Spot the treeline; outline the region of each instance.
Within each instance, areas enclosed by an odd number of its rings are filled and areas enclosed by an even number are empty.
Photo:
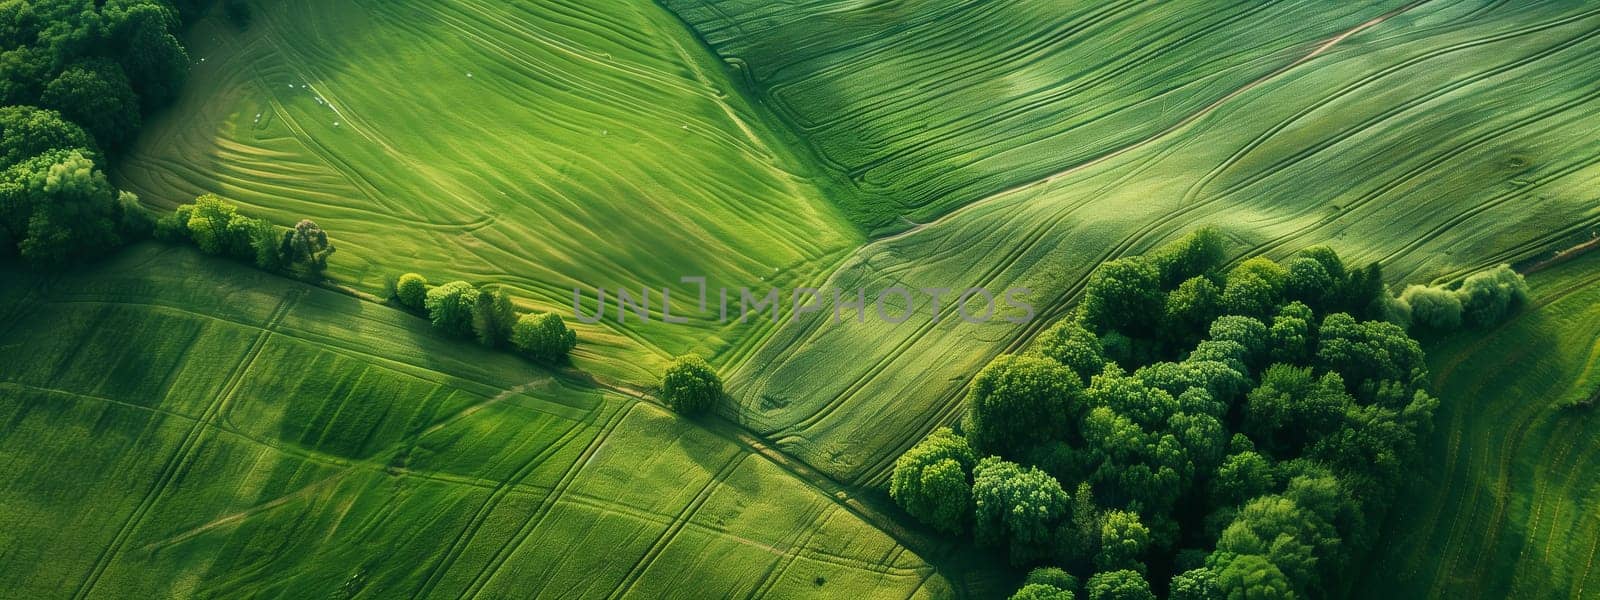
[[[1014,597],[1120,599],[1167,597],[1181,599],[1324,597],[1340,593],[1348,570],[1371,545],[1400,483],[1414,466],[1418,438],[1428,430],[1438,401],[1430,395],[1423,349],[1404,329],[1408,306],[1387,292],[1378,266],[1349,267],[1328,247],[1309,248],[1281,264],[1258,256],[1224,270],[1225,246],[1219,233],[1203,229],[1153,253],[1107,262],[1091,275],[1074,314],[1044,331],[1025,354],[999,356],[971,381],[959,430],[940,428],[896,461],[889,493],[909,514],[943,532],[972,536],[979,546],[1002,549],[1015,565],[1037,567]]]
[[[292,228],[279,227],[264,220],[239,213],[236,206],[213,194],[206,194],[197,198],[194,203],[182,205],[154,222],[154,236],[158,239],[171,242],[192,242],[204,253],[231,257],[253,263],[261,269],[274,272],[301,272],[321,279],[329,257],[336,249],[324,231],[312,220],[301,220]]]
[[[0,2],[0,257],[14,254],[35,267],[48,267],[91,257],[147,232],[148,223],[137,215],[137,198],[113,188],[104,175],[107,156],[115,156],[136,138],[145,115],[172,102],[186,78],[190,59],[177,37],[181,15],[164,0],[33,0]],[[195,12],[208,3],[191,0],[179,3]]]
[[[481,288],[464,281],[455,281],[431,287],[424,277],[415,273],[406,273],[397,279],[394,286],[394,299],[400,306],[425,314],[435,328],[453,336],[474,338],[482,345],[493,348],[509,347],[532,359],[547,363],[563,363],[577,343],[576,335],[557,314],[552,312],[518,314],[505,290],[497,288]]]

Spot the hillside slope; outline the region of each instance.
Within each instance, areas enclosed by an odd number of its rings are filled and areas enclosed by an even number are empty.
[[[183,250],[144,244],[79,275],[40,277],[7,269],[0,273],[0,346],[8,357],[0,381],[0,462],[7,471],[0,493],[0,588],[15,597],[136,598],[175,597],[655,597],[669,590],[694,590],[695,595],[789,597],[812,594],[888,598],[936,596],[948,587],[930,566],[839,503],[763,456],[656,406],[552,376],[509,356],[441,338],[418,317]]]

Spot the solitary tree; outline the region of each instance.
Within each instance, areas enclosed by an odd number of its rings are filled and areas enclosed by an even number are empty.
[[[722,383],[715,371],[704,359],[694,353],[675,358],[665,371],[662,386],[662,394],[668,405],[681,414],[691,415],[701,413],[712,407],[723,393]]]

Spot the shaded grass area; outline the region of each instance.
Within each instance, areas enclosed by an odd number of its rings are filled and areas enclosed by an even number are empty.
[[[437,337],[420,318],[175,248],[144,244],[83,273],[43,277],[7,269],[0,297],[0,346],[8,356],[0,380],[0,461],[9,473],[0,489],[0,585],[16,595],[92,597],[340,597],[471,596],[650,597],[668,594],[789,597],[805,594],[895,598],[936,595],[949,588],[930,566],[820,491],[744,447],[655,406],[543,373],[512,357]]]
[[[1429,347],[1431,368],[1442,403],[1434,434],[1424,450],[1422,474],[1405,490],[1384,528],[1388,542],[1379,546],[1354,591],[1358,598],[1377,595],[1423,598],[1585,598],[1600,593],[1600,572],[1595,563],[1600,531],[1600,488],[1594,476],[1595,460],[1600,457],[1600,412],[1563,407],[1600,391],[1600,255],[1591,255],[1530,277],[1536,308],[1483,335],[1462,334]]]
[[[692,351],[714,356],[757,341],[767,332],[758,326],[717,325],[712,318],[675,326],[661,325],[660,287],[672,285],[680,317],[697,290],[679,277],[696,275],[725,286],[795,285],[816,279],[861,240],[855,228],[827,202],[810,166],[785,148],[676,18],[644,0],[501,2],[480,0],[323,2],[292,0],[259,3],[245,33],[215,19],[198,23],[190,34],[193,74],[177,106],[149,126],[116,175],[149,206],[167,210],[203,192],[216,192],[281,225],[312,218],[331,234],[339,247],[330,264],[330,275],[363,291],[382,293],[386,279],[414,270],[438,283],[458,278],[507,286],[525,308],[572,313],[573,288],[581,288],[591,304],[597,287],[654,288],[651,324],[636,318],[580,327],[576,360],[584,369],[647,384],[671,355]]]

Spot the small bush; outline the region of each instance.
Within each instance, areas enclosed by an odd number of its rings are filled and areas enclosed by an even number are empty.
[[[668,367],[663,377],[662,394],[667,403],[676,411],[682,414],[691,415],[701,413],[713,406],[723,392],[722,382],[713,369],[704,359],[694,354],[677,357]]]
[[[395,292],[397,299],[401,305],[413,309],[423,309],[428,287],[427,280],[418,273],[407,273],[400,276],[396,283]]]
[[[535,359],[548,362],[557,362],[565,359],[577,342],[575,333],[567,328],[563,320],[556,313],[542,313],[538,314],[524,314],[518,319],[513,327],[510,339],[511,344],[518,350]]]

